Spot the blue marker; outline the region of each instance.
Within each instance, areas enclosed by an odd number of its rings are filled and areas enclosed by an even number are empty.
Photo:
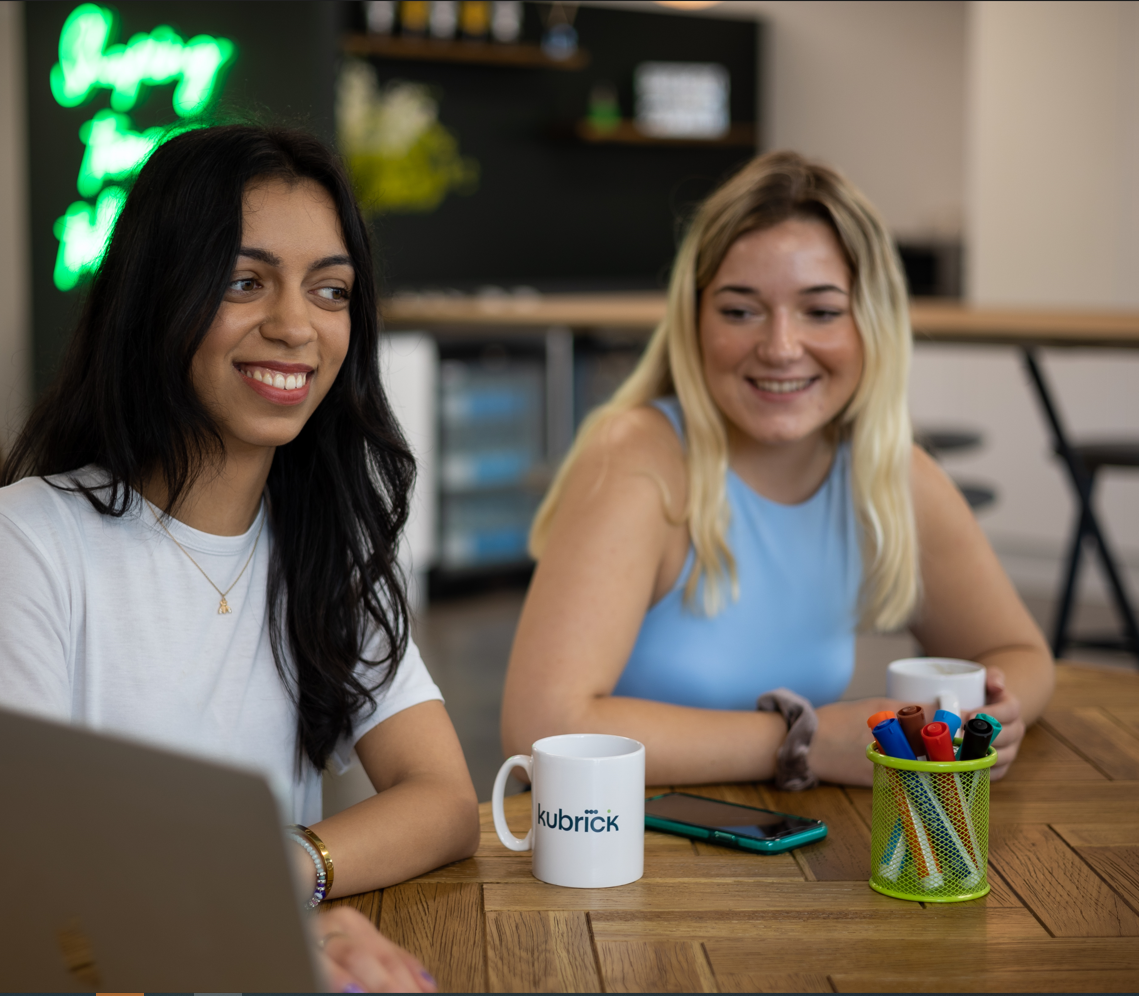
[[[916,756],[913,751],[898,720],[894,718],[890,718],[876,725],[872,732],[883,753],[892,757],[909,760],[916,760]]]
[[[935,712],[934,719],[935,722],[945,722],[949,729],[949,735],[951,742],[956,736],[957,732],[961,726],[961,720],[959,716],[947,710],[939,709]]]

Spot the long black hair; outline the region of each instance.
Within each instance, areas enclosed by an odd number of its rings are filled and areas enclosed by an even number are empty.
[[[92,284],[59,374],[32,413],[0,476],[0,485],[33,475],[60,475],[94,463],[109,473],[109,487],[93,487],[70,481],[100,513],[121,517],[134,505],[147,477],[161,477],[167,492],[166,512],[173,513],[196,479],[224,452],[221,433],[190,383],[191,362],[222,302],[241,245],[243,197],[249,183],[270,178],[317,181],[333,199],[356,278],[350,301],[351,333],[347,356],[329,392],[294,440],[277,448],[268,478],[268,513],[275,536],[268,583],[269,626],[276,667],[298,706],[298,761],[306,755],[319,770],[359,710],[374,704],[374,691],[390,681],[407,648],[409,619],[404,580],[395,557],[415,474],[414,461],[381,388],[378,355],[379,326],[372,246],[339,158],[316,139],[298,131],[232,125],[186,131],[155,150],[134,184]],[[379,629],[386,649],[367,682],[356,675],[366,642]]]

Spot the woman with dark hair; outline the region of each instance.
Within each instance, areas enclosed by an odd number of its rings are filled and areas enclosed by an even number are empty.
[[[264,771],[287,814],[314,906],[323,898],[382,887],[474,853],[478,835],[476,799],[453,727],[409,634],[409,612],[396,556],[415,465],[379,383],[376,292],[369,238],[339,160],[316,140],[302,133],[229,125],[185,132],[158,148],[138,175],[92,285],[60,375],[31,415],[0,477],[0,704]],[[332,982],[343,987],[431,989],[423,968],[347,910],[323,917],[323,948]],[[321,771],[349,764],[354,749],[379,794],[321,822]]]

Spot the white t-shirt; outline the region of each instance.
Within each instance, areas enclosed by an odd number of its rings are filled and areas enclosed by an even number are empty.
[[[0,706],[120,735],[259,772],[269,779],[286,819],[308,825],[321,819],[321,776],[306,758],[299,774],[296,765],[296,709],[275,667],[267,623],[267,573],[274,537],[267,523],[247,570],[226,597],[232,613],[218,614],[219,594],[157,523],[149,505],[139,503],[120,519],[99,514],[82,494],[61,491],[40,478],[29,478],[0,490]],[[442,698],[411,641],[392,681],[376,694],[376,710],[357,716],[352,737],[338,743],[332,762],[342,770],[350,762],[354,743],[377,724],[414,704]],[[171,533],[223,592],[232,583],[253,549],[265,512],[264,505],[247,533],[230,537],[204,533],[171,519],[165,523]],[[93,467],[52,480],[66,485],[69,477],[104,482],[106,475]],[[378,632],[363,655],[377,660],[383,637]],[[376,683],[374,671],[360,666],[369,687]]]

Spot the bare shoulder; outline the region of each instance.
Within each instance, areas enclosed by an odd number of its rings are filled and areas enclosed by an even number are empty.
[[[632,478],[655,482],[654,490],[664,483],[675,507],[682,507],[686,497],[686,466],[683,446],[667,417],[652,406],[642,406],[619,414],[597,429],[581,453],[573,474],[579,485],[588,481],[593,488],[615,486],[624,489]]]
[[[924,450],[916,446],[913,451],[911,477],[915,524],[917,529],[919,544],[924,553],[945,557],[951,550],[961,554],[971,550],[988,549],[988,542],[964,496],[941,466]]]

